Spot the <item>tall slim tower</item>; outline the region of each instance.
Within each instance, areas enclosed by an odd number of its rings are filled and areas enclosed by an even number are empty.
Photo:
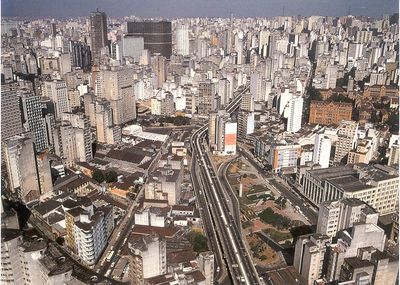
[[[90,13],[90,29],[91,43],[92,57],[95,64],[98,64],[100,60],[101,50],[103,47],[107,46],[107,15],[103,12],[99,12],[97,8],[97,11]]]
[[[189,55],[189,30],[187,26],[188,25],[180,24],[179,24],[176,29],[176,51],[178,55],[182,55],[185,56]]]

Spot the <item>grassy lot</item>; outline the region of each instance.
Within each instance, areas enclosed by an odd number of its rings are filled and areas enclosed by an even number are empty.
[[[293,238],[292,234],[289,232],[284,232],[278,231],[274,229],[270,228],[264,230],[265,233],[270,235],[270,236],[274,241],[279,242],[288,239]]]

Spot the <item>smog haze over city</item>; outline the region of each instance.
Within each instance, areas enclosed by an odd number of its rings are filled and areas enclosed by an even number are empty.
[[[100,284],[157,285],[399,285],[399,2],[395,0],[151,0],[83,0],[3,0],[1,24],[1,284],[63,285]]]

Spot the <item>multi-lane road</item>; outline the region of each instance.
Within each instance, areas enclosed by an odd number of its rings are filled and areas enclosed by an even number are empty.
[[[217,259],[221,262],[218,267],[226,265],[233,284],[244,284],[251,285],[260,284],[260,280],[251,257],[247,251],[242,238],[240,227],[237,223],[236,215],[232,211],[224,194],[224,190],[215,170],[208,151],[206,139],[208,126],[207,124],[197,130],[192,137],[192,161],[197,167],[192,175],[197,177],[193,180],[200,180],[203,187],[197,190],[199,207],[207,212],[212,221],[205,221],[206,224],[211,224],[215,229],[215,236],[217,237],[219,249],[215,254],[220,255]],[[248,86],[246,86],[238,91],[237,95],[226,108],[227,112],[231,113],[239,107],[241,100],[241,95],[248,91]],[[205,225],[206,229],[211,227],[211,225]],[[225,265],[220,261],[225,260]],[[209,239],[213,238],[212,233]],[[200,186],[195,184],[195,188]]]

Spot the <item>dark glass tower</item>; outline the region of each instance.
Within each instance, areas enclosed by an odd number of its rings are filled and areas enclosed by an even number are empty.
[[[99,12],[97,8],[97,12],[90,12],[90,26],[91,46],[92,58],[94,63],[96,64],[100,62],[101,49],[106,46],[108,41],[107,38],[107,18],[105,12]]]
[[[165,21],[157,21],[159,22],[151,21],[145,21],[141,22],[127,22],[127,31],[129,35],[131,35],[144,38],[144,48],[148,50],[153,54],[158,53],[165,57],[169,59],[172,53],[172,41],[171,22]]]

